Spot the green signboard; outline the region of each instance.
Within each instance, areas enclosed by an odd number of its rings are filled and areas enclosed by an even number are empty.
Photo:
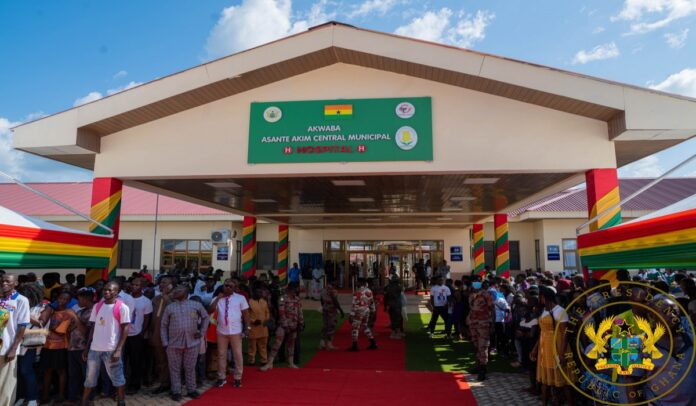
[[[251,103],[248,159],[248,163],[283,163],[373,161],[429,161],[433,159],[431,106],[431,97],[414,97],[410,98],[356,99],[273,102]]]

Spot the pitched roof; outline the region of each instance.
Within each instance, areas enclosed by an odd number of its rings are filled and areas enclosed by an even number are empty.
[[[658,210],[675,203],[692,195],[696,194],[696,177],[687,177],[683,178],[666,178],[622,206],[622,210],[649,211]],[[587,212],[587,205],[585,187],[568,190],[551,195],[509,213],[511,217],[518,216],[526,212]],[[629,196],[654,179],[648,178],[628,178],[619,180],[620,195],[624,197]]]
[[[0,183],[0,206],[16,211],[29,216],[72,216],[73,214],[67,210],[48,200],[43,198],[16,184],[10,183]],[[89,214],[90,209],[92,182],[77,182],[75,183],[31,183],[29,186],[85,214]],[[157,204],[156,194],[124,185],[121,209],[121,215],[126,216],[140,216],[155,215]],[[233,214],[160,195],[158,211],[158,215],[179,215],[184,216],[207,215],[231,215]]]

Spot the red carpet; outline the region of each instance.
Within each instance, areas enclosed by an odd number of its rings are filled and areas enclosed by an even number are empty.
[[[244,405],[335,405],[339,406],[372,405],[378,406],[393,405],[477,405],[466,383],[461,380],[461,376],[447,373],[430,372],[354,370],[340,369],[327,370],[310,368],[292,370],[283,367],[263,374],[256,369],[247,368],[245,372],[243,386],[240,390],[230,387],[209,389],[200,399],[186,403],[191,406],[205,406],[235,404]]]
[[[334,343],[340,349],[336,351],[320,351],[301,369],[277,368],[265,373],[250,367],[245,368],[242,389],[236,389],[228,384],[223,388],[213,388],[205,392],[200,399],[185,403],[190,406],[212,406],[232,404],[249,405],[335,405],[339,406],[372,405],[378,406],[393,405],[478,405],[462,375],[442,372],[406,371],[405,340],[389,340],[388,315],[380,310],[375,327],[375,336],[379,349],[372,351],[365,350],[369,342],[362,334],[359,339],[360,351],[356,353],[345,351],[351,344],[351,327],[346,319],[337,332]]]
[[[369,341],[361,331],[359,338],[359,353],[345,351],[351,346],[351,326],[347,319],[340,327],[335,336],[334,345],[340,349],[336,351],[320,351],[306,364],[306,368],[347,369],[396,370],[406,370],[406,349],[404,340],[390,340],[389,316],[380,308],[373,332],[379,349],[373,351],[364,350],[369,345]]]

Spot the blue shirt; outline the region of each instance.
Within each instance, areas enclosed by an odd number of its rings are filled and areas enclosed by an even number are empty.
[[[300,272],[299,268],[295,267],[293,267],[289,269],[288,273],[289,281],[292,282],[298,282],[299,284],[300,278]]]

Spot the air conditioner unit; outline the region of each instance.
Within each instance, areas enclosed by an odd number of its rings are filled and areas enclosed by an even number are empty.
[[[214,230],[211,232],[211,236],[210,238],[213,244],[227,244],[229,239],[230,234],[230,230],[226,229],[221,229],[219,230]]]

